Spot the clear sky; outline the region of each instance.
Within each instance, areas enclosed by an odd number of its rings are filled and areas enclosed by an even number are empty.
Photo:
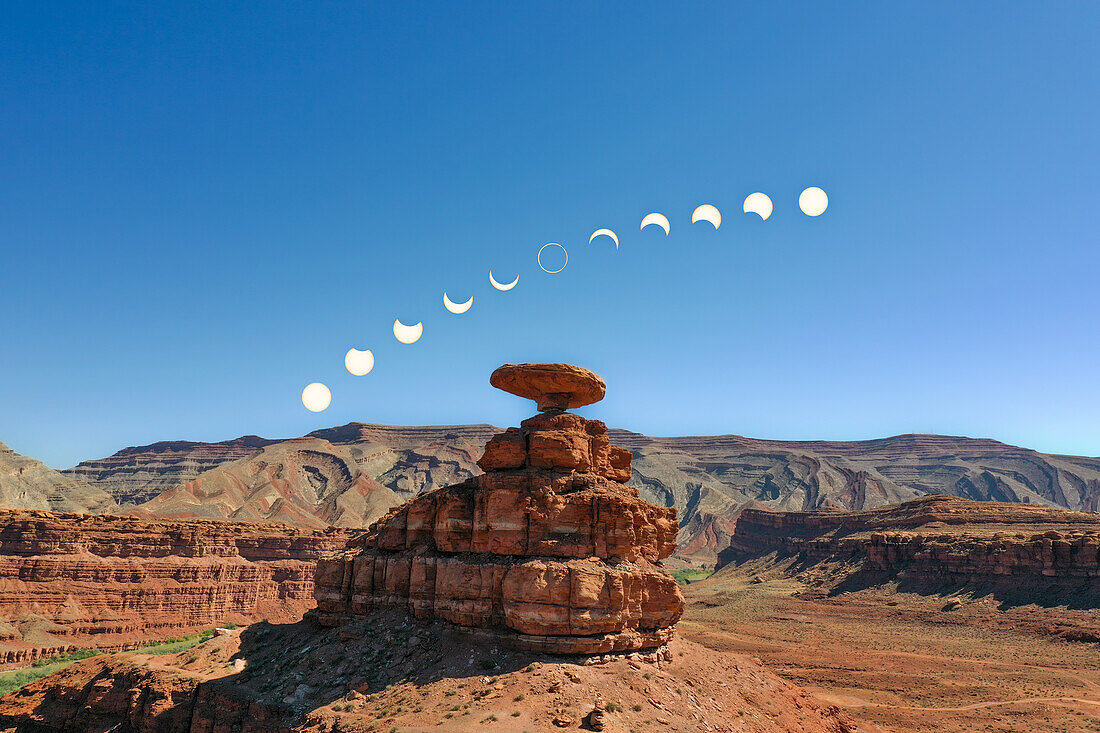
[[[354,420],[397,424],[518,423],[533,405],[489,388],[486,377],[501,362],[562,360],[591,367],[609,382],[607,399],[584,412],[616,426],[656,435],[732,433],[782,439],[862,439],[916,431],[993,438],[1050,452],[1100,455],[1100,117],[1099,3],[305,3],[58,3],[9,4],[0,34],[0,441],[56,467],[162,439],[222,440],[247,433],[284,438]],[[569,265],[557,276],[541,272],[534,257],[551,240],[568,248]],[[300,390],[316,380],[332,388],[332,407],[316,415],[303,409]],[[798,193],[809,185],[829,192],[829,211],[813,219],[797,210]],[[346,373],[342,356],[351,346],[374,351],[378,364],[365,378]],[[776,211],[767,221],[740,212],[744,197],[755,190],[771,195]],[[418,344],[399,345],[390,331],[394,318],[425,325]],[[722,210],[721,229],[689,220],[701,202]],[[637,227],[650,210],[669,216],[672,234]],[[462,317],[443,310],[442,292],[475,305]],[[587,239],[600,226],[616,230],[622,246]],[[521,279],[510,293],[489,288],[488,268],[501,280]]]

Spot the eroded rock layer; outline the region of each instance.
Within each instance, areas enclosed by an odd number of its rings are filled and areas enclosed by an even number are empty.
[[[840,558],[862,562],[866,570],[905,575],[912,579],[955,582],[1032,581],[1055,582],[1064,585],[1095,585],[1100,575],[1100,515],[1019,504],[971,501],[953,497],[934,495],[879,509],[857,512],[774,512],[758,509],[745,509],[738,519],[730,547],[723,555],[723,562],[735,562],[773,552],[814,562]]]
[[[246,623],[263,618],[292,621],[312,606],[314,564],[317,557],[344,545],[350,533],[343,529],[310,530],[285,525],[192,521],[145,521],[132,517],[29,511],[0,511],[0,626],[0,664],[21,662],[76,646],[116,647],[226,622]]]
[[[321,622],[334,625],[349,615],[366,614],[380,607],[405,607],[419,619],[440,618],[461,626],[494,630],[513,647],[566,654],[590,654],[658,647],[668,640],[683,609],[683,598],[674,580],[659,564],[676,550],[677,525],[675,509],[648,504],[626,482],[630,477],[630,453],[610,445],[605,424],[558,410],[557,404],[573,404],[601,393],[602,381],[592,373],[569,366],[568,381],[556,373],[560,365],[539,365],[526,374],[523,365],[508,365],[510,389],[532,397],[547,411],[491,438],[478,465],[487,472],[466,481],[426,493],[392,511],[344,551],[318,561],[315,590]]]

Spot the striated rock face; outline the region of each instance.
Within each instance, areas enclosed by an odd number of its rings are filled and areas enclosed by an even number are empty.
[[[905,575],[906,579],[956,583],[1004,582],[1021,587],[1042,581],[1045,591],[1091,587],[1095,593],[1100,575],[1100,515],[1018,504],[981,502],[935,495],[880,509],[857,512],[775,512],[747,508],[739,517],[730,547],[723,555],[723,563],[736,562],[778,551],[781,556],[797,556],[809,563],[838,560],[859,562],[868,571]]]
[[[41,462],[16,453],[0,442],[0,507],[19,509],[36,509],[66,511],[110,511],[119,509],[110,494],[75,477],[65,475],[48,467]]]
[[[104,459],[86,461],[62,472],[110,494],[120,506],[129,506],[149,500],[161,492],[197,478],[201,473],[224,463],[255,455],[267,445],[278,442],[254,436],[245,436],[237,439],[216,443],[203,443],[187,441],[164,441],[145,446],[126,448]]]
[[[366,614],[379,607],[406,607],[419,619],[440,618],[458,625],[488,630],[515,648],[569,654],[590,654],[658,647],[669,639],[685,603],[676,583],[659,563],[675,551],[678,527],[675,510],[646,503],[624,482],[630,478],[630,452],[611,446],[604,424],[553,408],[491,438],[478,464],[486,473],[461,483],[425,493],[388,514],[342,552],[319,560],[316,575],[316,595],[321,623],[336,625],[349,615]],[[558,365],[524,365],[530,384],[521,389],[541,402],[547,393],[560,394],[580,370],[571,366],[562,378],[537,376],[554,373]]]
[[[320,438],[310,437],[280,442],[266,447],[254,456],[223,464],[180,486],[165,491],[132,511],[146,516],[164,517],[229,519],[236,521],[273,521],[318,528],[329,526],[366,527],[402,501],[398,494],[373,480],[360,466],[353,448],[334,444]]]
[[[6,622],[0,630],[0,663],[15,663],[74,646],[114,647],[227,622],[247,623],[262,618],[291,621],[312,607],[314,561],[321,555],[346,544],[348,531],[334,528],[317,531],[283,525],[189,521],[143,521],[133,517],[55,513],[39,511],[1,511],[0,516],[0,617]]]

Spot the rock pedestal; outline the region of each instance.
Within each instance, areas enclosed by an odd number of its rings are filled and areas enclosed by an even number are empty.
[[[494,637],[515,648],[565,654],[596,654],[654,648],[668,641],[685,605],[678,585],[659,563],[675,551],[678,526],[674,509],[648,504],[629,486],[631,453],[610,445],[605,424],[563,410],[597,401],[604,396],[604,382],[594,373],[569,364],[505,365],[492,374],[491,384],[536,401],[542,413],[490,439],[478,464],[486,472],[464,482],[425,493],[389,513],[340,552],[321,558],[315,575],[319,620],[328,626],[381,607],[404,606],[418,619],[438,618]]]

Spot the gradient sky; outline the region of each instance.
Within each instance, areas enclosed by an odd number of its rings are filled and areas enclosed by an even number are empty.
[[[518,423],[534,406],[488,387],[487,376],[501,362],[562,360],[589,366],[609,382],[608,397],[584,414],[653,435],[732,433],[782,439],[862,439],[916,431],[993,438],[1050,452],[1100,455],[1100,135],[1100,66],[1096,48],[1100,3],[577,3],[133,3],[9,4],[0,34],[0,441],[56,467],[163,439],[221,440],[249,433],[282,438],[354,420],[397,424]],[[557,276],[538,270],[535,253],[550,240],[567,246],[570,264]],[[812,184],[830,193],[829,211],[814,220],[798,212],[797,195]],[[330,385],[333,406],[317,415],[303,409],[300,390],[314,380]],[[350,346],[375,351],[375,371],[359,379],[344,371],[343,355]],[[776,211],[766,223],[740,210],[752,191],[770,194]],[[721,229],[689,223],[693,208],[708,201],[723,211]],[[426,329],[419,344],[400,345],[390,332],[394,317]],[[468,315],[452,316],[440,304],[444,289],[457,301],[476,297]],[[672,236],[637,224],[651,210],[671,218]],[[490,266],[501,281],[522,276],[515,291],[498,293],[486,283]],[[617,230],[623,246],[586,240],[599,226]]]

